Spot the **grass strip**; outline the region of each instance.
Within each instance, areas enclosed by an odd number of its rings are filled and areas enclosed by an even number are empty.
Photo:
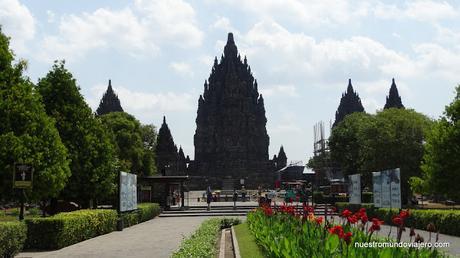
[[[240,251],[240,254],[242,258],[262,258],[266,257],[258,246],[254,237],[250,231],[246,223],[245,223],[238,225],[234,226],[234,229],[238,243]]]

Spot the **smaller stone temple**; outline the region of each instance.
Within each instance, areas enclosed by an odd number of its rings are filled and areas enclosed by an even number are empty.
[[[115,93],[113,89],[111,84],[111,80],[109,80],[108,85],[108,87],[101,100],[98,108],[97,109],[96,113],[98,116],[106,114],[112,112],[123,112],[123,108],[121,106],[120,101],[118,97]]]
[[[159,175],[168,176],[177,176],[186,174],[187,164],[188,163],[181,146],[178,150],[166,121],[166,117],[163,117],[163,122],[159,130],[155,152],[156,154],[156,164]]]
[[[397,87],[395,83],[395,79],[393,77],[392,81],[391,88],[390,86],[389,94],[386,98],[386,103],[384,107],[384,109],[395,108],[400,108],[404,109],[404,104],[403,106],[402,101],[400,95],[399,95]]]
[[[357,92],[354,91],[351,81],[351,79],[349,79],[347,90],[346,92],[342,94],[341,100],[335,115],[335,122],[333,123],[333,127],[334,127],[343,120],[346,116],[355,112],[363,112],[365,111],[360,98]]]

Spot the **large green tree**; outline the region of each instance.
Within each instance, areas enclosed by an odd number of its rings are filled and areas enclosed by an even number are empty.
[[[35,170],[33,180],[33,189],[27,192],[28,200],[44,200],[48,198],[57,196],[64,187],[70,174],[66,147],[62,144],[59,134],[54,125],[54,120],[47,116],[39,94],[35,91],[32,83],[23,74],[25,67],[25,62],[21,61],[14,65],[14,56],[9,47],[9,39],[2,33],[0,27],[0,196],[7,199],[11,197],[12,189],[12,176],[14,163],[26,163],[32,165]]]
[[[424,161],[422,167],[425,178],[428,182],[429,189],[435,193],[444,195],[455,200],[460,201],[460,192],[458,188],[460,184],[460,86],[456,87],[456,95],[452,103],[446,107],[444,115],[435,125],[426,139]]]
[[[141,175],[149,175],[155,171],[155,165],[152,154],[153,148],[150,134],[152,134],[151,128],[143,128],[139,121],[133,116],[124,112],[113,112],[100,116],[100,118],[107,129],[111,131],[113,136],[113,142],[115,143],[120,164],[120,168],[121,170]]]
[[[88,106],[80,92],[76,82],[72,75],[64,66],[64,61],[54,63],[51,71],[43,78],[39,80],[37,88],[43,99],[47,113],[56,119],[56,126],[63,142],[69,151],[71,162],[71,168],[72,174],[68,183],[63,192],[62,197],[69,200],[75,201],[87,208],[93,199],[95,201],[107,198],[115,189],[116,167],[116,157],[115,149],[111,141],[111,136],[106,131],[99,120],[95,118],[90,107]]]
[[[404,204],[408,197],[410,190],[408,182],[410,177],[421,175],[420,165],[423,155],[423,141],[433,122],[424,115],[411,110],[391,108],[377,113],[376,115],[353,114],[348,116],[339,124],[333,129],[330,140],[330,146],[333,158],[345,173],[345,174],[360,173],[364,176],[364,183],[371,187],[371,172],[395,168],[401,168],[401,174],[402,198]]]

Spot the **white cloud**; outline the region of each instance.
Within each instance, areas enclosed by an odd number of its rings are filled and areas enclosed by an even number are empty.
[[[109,48],[116,51],[125,52],[135,57],[151,56],[157,54],[162,46],[171,45],[186,48],[199,46],[202,42],[203,34],[196,25],[194,9],[189,4],[179,0],[170,1],[166,0],[158,1],[150,1],[136,0],[134,6],[129,6],[119,10],[101,8],[91,13],[74,14],[61,17],[59,25],[59,34],[45,36],[41,43],[41,50],[38,55],[39,59],[47,62],[59,58],[64,58],[72,60],[85,56],[90,50]]]
[[[2,27],[3,33],[11,37],[11,43],[12,49],[19,53],[23,53],[27,52],[25,44],[28,41],[34,38],[36,28],[35,30],[36,23],[34,18],[28,8],[17,0],[0,0],[0,24]]]
[[[192,68],[190,65],[190,64],[183,62],[172,62],[170,65],[171,68],[177,73],[182,76],[191,77],[195,76]]]
[[[144,117],[146,113],[150,116],[153,114],[163,114],[169,112],[178,112],[189,111],[195,109],[196,94],[187,93],[165,92],[154,93],[150,92],[145,92],[132,90],[128,87],[122,86],[114,86],[113,88],[120,100],[122,106],[127,112],[137,116]],[[87,99],[91,107],[96,110],[99,104],[99,102],[107,88],[107,84],[98,84],[90,89],[90,94]]]
[[[239,32],[236,28],[232,26],[230,20],[226,17],[219,17],[211,26],[211,28],[222,30],[226,32],[233,32],[233,33],[238,35],[239,33]]]
[[[319,81],[340,82],[349,77],[367,80],[373,80],[382,76],[387,77],[412,76],[415,72],[411,60],[403,54],[388,48],[379,42],[367,37],[357,36],[342,40],[328,39],[318,41],[314,38],[303,33],[292,33],[276,22],[259,22],[253,26],[243,38],[248,48],[244,49],[251,60],[255,60],[268,65],[263,65],[269,71],[264,71],[266,75],[276,77],[282,76],[290,78],[294,81],[305,81],[312,82]],[[277,62],[272,64],[266,63],[271,61]]]
[[[325,25],[344,24],[367,15],[368,11],[368,4],[362,1],[336,0],[312,0],[308,1],[296,0],[264,0],[242,1],[220,0],[219,3],[225,3],[255,14],[262,20],[286,20],[291,22],[295,22],[304,26],[316,26]]]
[[[401,19],[412,19],[423,22],[435,22],[439,20],[453,18],[457,17],[459,13],[454,7],[445,1],[418,0],[416,1],[409,1],[405,3],[404,7],[399,7],[395,5],[389,5],[379,2],[373,10],[374,15],[379,18],[396,20]]]
[[[48,24],[49,23],[53,23],[55,20],[55,16],[56,16],[54,12],[50,10],[48,10],[46,11],[47,17]]]
[[[273,86],[268,85],[260,89],[260,93],[265,97],[281,96],[294,97],[299,97],[299,95],[297,92],[296,86],[294,85],[271,85]]]

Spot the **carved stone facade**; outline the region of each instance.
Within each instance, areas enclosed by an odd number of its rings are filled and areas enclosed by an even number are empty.
[[[355,92],[351,83],[351,79],[349,79],[347,90],[342,96],[339,106],[336,112],[335,119],[335,123],[334,121],[333,127],[343,120],[346,116],[355,112],[364,112],[364,108],[361,102],[359,95]]]
[[[245,56],[242,60],[239,54],[233,38],[233,34],[229,32],[227,43],[224,50],[224,54],[219,61],[215,58],[210,77],[204,84],[204,93],[199,97],[196,122],[197,126],[194,137],[195,153],[195,160],[191,162],[188,171],[192,177],[191,188],[204,189],[208,184],[214,188],[221,188],[223,179],[233,179],[239,183],[241,179],[244,179],[246,187],[253,188],[259,185],[272,186],[274,178],[275,165],[273,160],[269,160],[268,150],[269,138],[266,128],[266,120],[263,96],[259,94],[257,82],[252,75],[250,67]]]
[[[111,80],[109,80],[109,82],[108,87],[101,100],[98,108],[96,112],[96,114],[100,116],[101,115],[107,114],[111,112],[123,112],[123,108],[121,106],[120,101],[118,97],[112,89]]]
[[[404,109],[404,104],[403,106],[401,98],[398,92],[397,86],[396,86],[394,78],[392,80],[392,84],[389,91],[389,94],[386,98],[386,103],[384,107],[384,109],[395,108],[400,108]]]

